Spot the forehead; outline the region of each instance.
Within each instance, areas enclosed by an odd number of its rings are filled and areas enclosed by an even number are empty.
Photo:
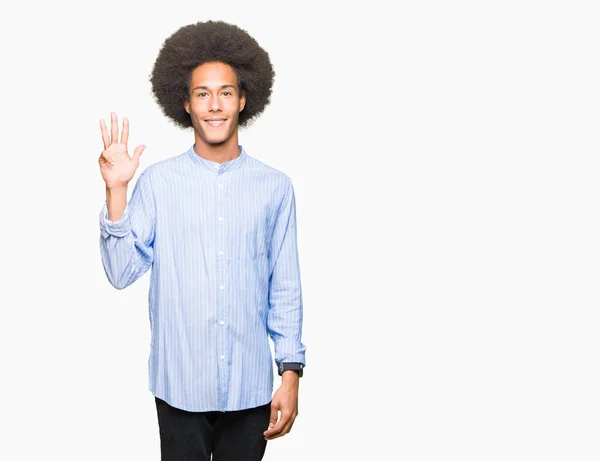
[[[196,67],[192,72],[190,80],[190,87],[193,88],[200,85],[210,87],[219,87],[225,84],[229,84],[236,85],[237,82],[236,75],[232,67],[227,64],[219,62],[209,62]]]

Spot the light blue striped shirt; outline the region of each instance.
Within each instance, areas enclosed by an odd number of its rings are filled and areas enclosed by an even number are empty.
[[[172,406],[189,411],[231,411],[255,407],[268,403],[272,398],[274,373],[273,362],[298,362],[305,365],[305,346],[301,341],[303,307],[297,241],[295,197],[292,182],[286,174],[248,155],[241,145],[239,157],[221,164],[199,157],[192,147],[184,153],[149,165],[139,176],[121,219],[109,222],[106,201],[100,213],[100,247],[103,266],[110,283],[119,290],[129,286],[152,267],[148,300],[151,335],[149,361],[149,391]],[[273,342],[274,359],[271,353],[269,336]]]

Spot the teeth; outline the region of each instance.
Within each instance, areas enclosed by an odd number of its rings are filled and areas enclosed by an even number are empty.
[[[223,120],[220,120],[216,121],[206,121],[212,126],[219,126],[225,121]]]

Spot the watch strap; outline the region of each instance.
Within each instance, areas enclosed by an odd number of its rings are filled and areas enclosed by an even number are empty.
[[[278,363],[278,373],[280,377],[282,375],[284,371],[289,370],[296,370],[301,378],[303,375],[303,370],[304,366],[302,363],[292,362],[280,362],[282,363]]]

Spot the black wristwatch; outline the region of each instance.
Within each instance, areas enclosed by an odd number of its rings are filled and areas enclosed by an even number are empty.
[[[301,377],[303,376],[303,369],[304,367],[302,363],[287,362],[277,363],[278,373],[280,377],[282,375],[284,371],[289,370],[294,370],[298,372],[300,378]]]

